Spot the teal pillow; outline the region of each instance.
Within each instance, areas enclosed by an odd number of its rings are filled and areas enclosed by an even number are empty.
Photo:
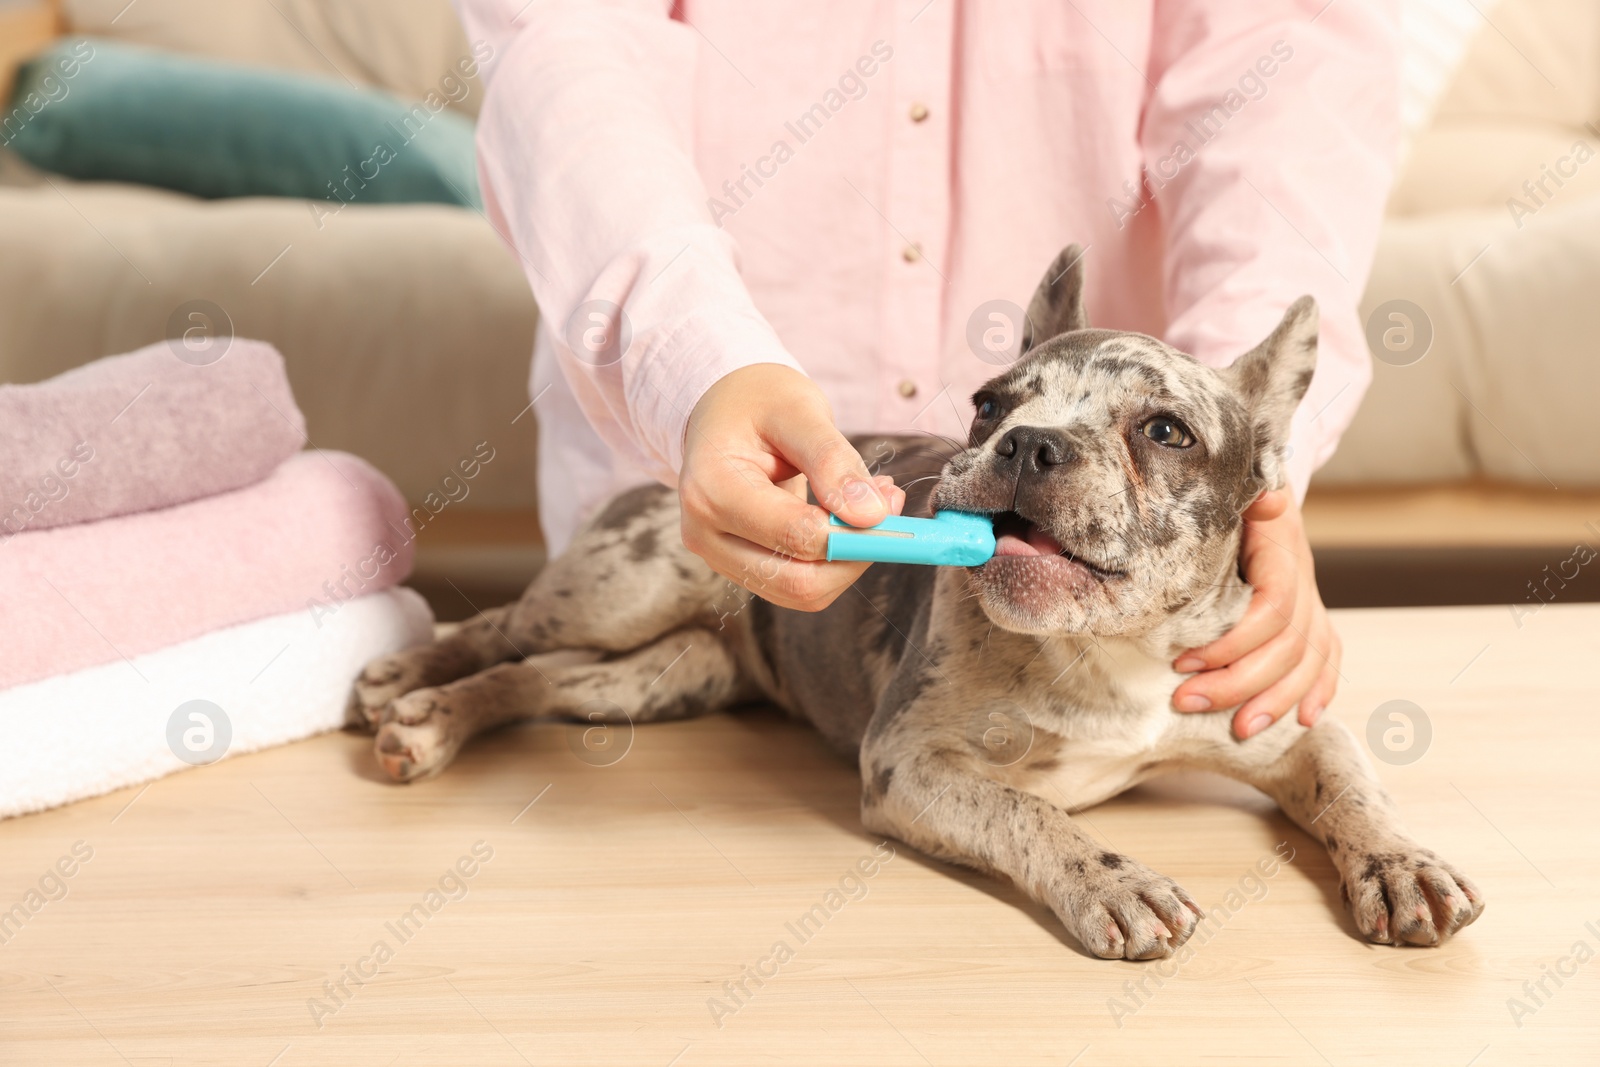
[[[96,39],[65,39],[21,68],[13,96],[0,121],[0,142],[40,169],[79,179],[143,183],[204,197],[277,196],[331,201],[330,211],[345,203],[437,202],[482,207],[476,176],[472,123],[445,109],[440,94],[415,104],[378,90],[356,88],[314,76],[227,64]]]

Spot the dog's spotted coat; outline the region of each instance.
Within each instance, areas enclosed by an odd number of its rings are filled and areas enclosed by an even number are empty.
[[[1024,356],[975,396],[978,413],[967,447],[949,458],[935,484],[912,484],[908,514],[939,508],[988,512],[1061,552],[999,556],[977,569],[876,565],[829,609],[813,615],[775,607],[722,578],[681,545],[676,494],[659,485],[621,494],[542,572],[519,602],[486,613],[438,642],[373,662],[354,687],[353,716],[377,729],[376,755],[392,777],[408,781],[441,771],[473,734],[512,721],[578,719],[613,706],[637,723],[689,717],[755,698],[774,700],[860,760],[863,825],[949,860],[1007,876],[1051,909],[1089,950],[1105,958],[1151,959],[1172,953],[1192,933],[1201,910],[1177,882],[1095,843],[1070,816],[1168,768],[1203,767],[1258,786],[1328,849],[1359,931],[1377,943],[1434,944],[1478,918],[1484,900],[1465,876],[1408,837],[1351,734],[1328,717],[1306,730],[1290,715],[1245,742],[1231,736],[1229,714],[1175,714],[1173,656],[1221,636],[1241,616],[1252,592],[1239,574],[1240,514],[1261,489],[1281,484],[1282,443],[1315,366],[1317,308],[1302,297],[1263,344],[1220,373],[1147,336],[1088,328],[1082,308],[1082,251],[1071,246],[1051,266],[1029,307]],[[864,457],[904,483],[916,475],[920,442],[871,437],[856,442]]]

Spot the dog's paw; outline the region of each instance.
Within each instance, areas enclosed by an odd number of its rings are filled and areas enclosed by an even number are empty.
[[[1464,875],[1430,851],[1407,843],[1395,848],[1353,854],[1347,867],[1341,871],[1340,891],[1362,936],[1380,944],[1436,945],[1477,919],[1486,905],[1480,892]]]
[[[1180,884],[1116,852],[1102,852],[1070,864],[1066,891],[1056,910],[1071,931],[1089,951],[1102,958],[1136,960],[1158,959],[1169,955],[1189,940],[1204,912]]]
[[[378,762],[391,777],[402,782],[414,781],[438,773],[452,760],[460,747],[448,702],[438,689],[419,689],[392,700],[382,709],[374,748]]]
[[[376,658],[368,663],[353,684],[347,704],[347,724],[365,728],[368,732],[376,730],[380,724],[385,708],[393,701],[421,684],[421,680],[405,652]]]

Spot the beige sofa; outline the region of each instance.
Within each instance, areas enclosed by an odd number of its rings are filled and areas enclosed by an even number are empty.
[[[531,510],[534,500],[534,424],[523,410],[537,314],[516,260],[482,216],[466,209],[434,205],[351,205],[319,223],[306,202],[282,199],[200,200],[148,188],[47,178],[0,151],[0,381],[34,381],[106,354],[138,348],[164,336],[172,311],[190,300],[208,300],[224,309],[236,334],[269,340],[282,350],[314,444],[359,453],[392,476],[411,500],[421,500],[482,440],[494,447],[494,457],[452,509]],[[419,98],[470,53],[446,0],[109,0],[64,0],[65,30],[342,78]],[[483,94],[475,85],[460,107],[474,114]]]
[[[1315,486],[1335,486],[1456,482],[1480,479],[1560,489],[1600,486],[1600,453],[1585,430],[1600,392],[1600,360],[1595,359],[1600,327],[1600,52],[1600,5],[1588,0],[1509,0],[1491,9],[1428,128],[1414,141],[1397,184],[1362,309],[1369,316],[1391,301],[1407,300],[1423,310],[1433,329],[1431,350],[1408,366],[1402,352],[1375,361],[1375,378],[1360,412]]]
[[[438,530],[422,577],[490,597],[507,594],[536,566],[533,418],[521,414],[536,314],[517,263],[484,218],[468,210],[434,206],[352,206],[319,228],[306,203],[280,200],[200,201],[144,188],[47,180],[0,158],[0,380],[29,381],[161,337],[173,308],[197,297],[224,307],[237,332],[270,340],[282,348],[315,445],[358,451],[386,471],[418,501],[480,440],[492,443],[497,456]],[[1600,161],[1570,162],[1579,141],[1600,150],[1600,135],[1585,125],[1600,118],[1600,6],[1589,0],[1506,0],[1488,11],[1434,117],[1414,141],[1394,195],[1363,311],[1387,328],[1394,301],[1407,301],[1432,338],[1426,354],[1383,352],[1369,396],[1336,457],[1318,476],[1307,515],[1315,521],[1320,501],[1382,486],[1498,482],[1533,488],[1600,486],[1600,454],[1589,430],[1600,374],[1592,349],[1600,328]],[[446,0],[62,0],[64,29],[348,79],[414,96],[424,93],[468,48]],[[1371,545],[1385,539],[1384,506],[1340,512],[1344,539],[1365,520]],[[1534,204],[1523,184],[1544,178],[1547,193]],[[1558,189],[1540,168],[1569,172]],[[470,114],[482,99],[476,89],[461,105]],[[1532,210],[1513,212],[1506,202],[1515,196]]]

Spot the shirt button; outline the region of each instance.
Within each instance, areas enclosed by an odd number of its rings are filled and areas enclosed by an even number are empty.
[[[910,119],[915,123],[920,123],[926,120],[929,116],[929,109],[919,102],[911,105],[909,112]]]
[[[922,252],[919,245],[915,244],[906,245],[902,252],[903,259],[908,263],[917,263],[922,257]]]
[[[909,379],[902,379],[898,386],[898,391],[902,397],[909,399],[916,395],[917,389],[916,383]]]

